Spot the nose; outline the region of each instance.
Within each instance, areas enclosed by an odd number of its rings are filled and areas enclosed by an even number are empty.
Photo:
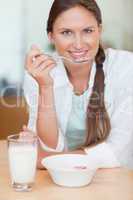
[[[75,35],[74,42],[73,43],[73,47],[77,50],[81,50],[84,46],[84,41],[82,36],[80,35]]]

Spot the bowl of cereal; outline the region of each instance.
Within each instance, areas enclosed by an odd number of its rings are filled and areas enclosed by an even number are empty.
[[[62,154],[58,155],[53,155],[42,159],[42,164],[48,171],[54,183],[58,184],[56,185],[71,187],[79,187],[87,185],[91,183],[94,176],[98,167],[97,168],[97,163],[93,160],[89,160],[87,155],[75,154]]]

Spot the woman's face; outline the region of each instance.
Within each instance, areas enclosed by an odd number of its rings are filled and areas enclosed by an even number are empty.
[[[75,7],[70,9],[64,12],[57,17],[53,26],[53,31],[49,33],[49,37],[51,41],[55,46],[56,49],[59,54],[60,55],[64,56],[73,60],[83,59],[88,57],[90,61],[94,60],[95,57],[99,47],[99,43],[101,32],[101,26],[99,26],[95,18],[92,13],[83,7],[81,6],[77,6]]]

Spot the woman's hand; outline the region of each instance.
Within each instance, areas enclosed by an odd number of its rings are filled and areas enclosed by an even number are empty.
[[[38,149],[37,164],[37,168],[40,169],[45,169],[41,163],[42,159],[48,156],[49,156],[49,152],[45,152],[40,145],[39,141],[38,143]],[[28,129],[26,125],[23,125],[22,130],[20,133],[20,137],[23,138],[30,138],[31,137],[32,138],[35,134],[36,136],[35,132],[31,131],[33,130]]]
[[[22,130],[19,134],[20,136],[20,138],[25,139],[30,139],[31,137],[31,140],[34,136],[35,135],[37,134],[31,130],[28,129],[26,125],[23,125]]]
[[[26,62],[25,65],[27,70],[38,83],[40,87],[48,87],[52,85],[53,85],[53,80],[49,73],[56,65],[56,63],[52,58],[47,55],[43,54],[41,50],[37,47],[36,46],[32,46],[31,49],[26,58]]]

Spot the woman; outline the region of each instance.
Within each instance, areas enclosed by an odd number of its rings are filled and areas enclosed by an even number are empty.
[[[55,47],[56,55],[62,56],[62,61],[57,62],[55,58],[43,53],[38,47],[33,46],[27,56],[26,63],[26,67],[27,71],[25,75],[24,89],[26,98],[30,109],[30,113],[28,127],[29,129],[38,133],[42,150],[39,156],[40,161],[42,157],[53,154],[74,152],[75,153],[88,154],[88,159],[95,158],[99,161],[99,167],[117,167],[121,165],[131,167],[133,166],[131,162],[132,158],[132,152],[133,127],[132,123],[133,117],[133,101],[132,78],[133,54],[125,51],[121,51],[110,49],[104,50],[100,42],[102,29],[102,21],[100,9],[94,0],[54,0],[53,4],[50,11],[47,26],[47,30],[50,41]]]

